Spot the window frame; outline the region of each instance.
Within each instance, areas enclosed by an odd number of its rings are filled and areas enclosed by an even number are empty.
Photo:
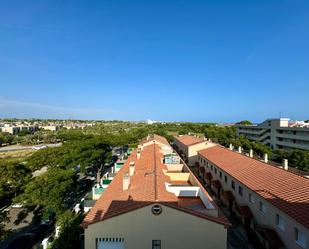
[[[152,240],[152,249],[161,249],[161,240]]]
[[[295,241],[300,247],[305,248],[306,248],[306,239],[305,235],[301,230],[296,227],[294,229],[294,239]],[[300,240],[300,235],[302,235],[301,238],[304,240],[302,241]]]
[[[248,197],[249,203],[255,203],[255,200],[251,192],[250,194],[249,192]]]
[[[233,179],[231,182],[231,187],[234,191],[236,187],[235,188],[236,184],[235,186],[235,181]]]
[[[266,213],[266,206],[265,206],[264,202],[260,201],[259,202],[259,211],[265,215]]]
[[[243,187],[239,185],[238,188],[238,194],[241,196],[243,196]]]
[[[280,230],[285,231],[285,221],[281,215],[277,214],[276,215],[276,228],[277,226]]]

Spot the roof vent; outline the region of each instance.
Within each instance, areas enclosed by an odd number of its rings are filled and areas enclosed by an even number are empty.
[[[127,190],[129,188],[130,182],[130,177],[129,172],[125,172],[123,176],[123,190]]]
[[[283,168],[284,170],[288,170],[288,159],[283,159]]]
[[[242,147],[240,145],[238,148],[238,153],[242,153]]]
[[[229,144],[229,148],[232,152],[233,148],[233,145],[231,144]]]
[[[249,153],[249,157],[252,158],[253,158],[253,149],[250,149]]]
[[[264,162],[267,163],[268,163],[268,154],[266,152],[264,155]]]
[[[137,154],[137,159],[140,159],[141,155],[141,153],[138,149]]]
[[[133,160],[131,163],[130,161],[129,170],[130,176],[133,176],[135,171],[135,163]]]

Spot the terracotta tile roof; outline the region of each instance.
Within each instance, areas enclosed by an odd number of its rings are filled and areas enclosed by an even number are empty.
[[[228,174],[268,201],[273,205],[309,229],[309,179],[303,177],[282,169],[272,166],[261,161],[250,158],[218,145],[213,147],[199,151],[198,153],[220,168]]]
[[[216,218],[211,217],[203,213],[183,207],[182,203],[176,195],[167,191],[165,184],[166,182],[171,183],[170,178],[163,173],[163,169],[167,170],[166,166],[161,161],[162,155],[160,151],[160,146],[156,144],[153,144],[146,146],[141,151],[141,157],[137,159],[136,154],[136,150],[132,153],[124,165],[114,178],[108,187],[85,218],[82,225],[85,229],[90,224],[105,220],[124,213],[155,203],[160,203],[163,205],[171,207],[220,224],[229,225],[229,223],[223,215]],[[130,177],[130,185],[127,190],[123,190],[123,175],[129,171],[129,165],[133,160],[135,163],[135,170],[134,175]]]
[[[201,138],[189,135],[182,135],[178,136],[175,136],[174,138],[183,144],[187,146],[189,146],[197,144],[203,142],[203,138],[202,140]]]
[[[141,144],[146,143],[151,141],[155,141],[159,143],[164,144],[169,146],[169,144],[165,137],[157,135],[158,134],[152,134],[150,135],[149,135],[141,140],[140,143]]]

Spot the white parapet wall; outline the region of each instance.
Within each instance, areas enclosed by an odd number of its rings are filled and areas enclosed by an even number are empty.
[[[169,183],[165,183],[167,191],[173,193],[178,197],[197,197],[199,192],[199,187],[197,186],[174,186]]]
[[[167,170],[170,171],[177,172],[181,172],[183,168],[183,164],[164,164],[167,166]]]

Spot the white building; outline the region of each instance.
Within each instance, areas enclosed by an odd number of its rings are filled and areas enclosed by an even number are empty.
[[[256,125],[237,125],[237,136],[244,136],[251,140],[260,142],[266,145],[268,145],[273,149],[300,149],[309,150],[309,124],[302,121],[296,121],[292,122],[289,118],[281,118],[279,119],[266,119],[263,123]]]

